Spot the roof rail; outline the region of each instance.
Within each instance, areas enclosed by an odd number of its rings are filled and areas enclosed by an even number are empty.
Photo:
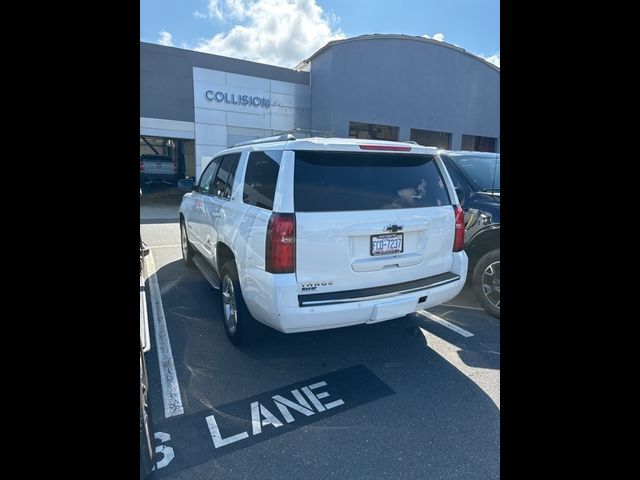
[[[297,140],[294,136],[287,132],[282,134],[270,137],[259,138],[257,139],[244,142],[236,143],[229,148],[231,148],[248,145],[264,143],[271,142],[282,141]]]
[[[308,129],[296,128],[287,131],[286,133],[305,135],[320,137],[324,137],[327,138],[335,136],[333,131],[322,130]]]

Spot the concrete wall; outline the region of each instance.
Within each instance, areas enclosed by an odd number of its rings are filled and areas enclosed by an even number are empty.
[[[193,67],[204,68],[304,85],[309,84],[309,73],[226,57],[148,43],[140,42],[140,117],[194,122]]]
[[[323,48],[312,59],[310,73],[225,57],[141,42],[140,47],[140,133],[144,135],[195,140],[192,166],[197,177],[216,152],[232,144],[294,128],[306,128],[330,132],[339,137],[349,137],[349,121],[399,127],[399,140],[410,140],[410,128],[451,133],[451,149],[460,149],[463,134],[500,138],[500,75],[498,70],[474,56],[440,42],[412,37],[390,37],[381,35],[348,39]],[[257,95],[271,99],[271,108],[265,109],[208,101],[204,96],[207,89],[235,94]]]
[[[311,63],[311,129],[334,131],[335,136],[348,137],[349,121],[399,126],[399,140],[410,140],[410,128],[452,133],[451,149],[460,149],[462,134],[496,137],[500,136],[500,71],[476,57],[438,42],[407,38],[370,38],[352,39],[337,43],[318,53]]]
[[[243,75],[223,71],[193,67],[193,80],[195,119],[195,136],[196,140],[195,153],[196,161],[195,169],[197,178],[216,153],[236,143],[274,135],[294,128],[309,129],[310,94],[308,85],[259,77]],[[258,100],[258,105],[247,104],[247,99]],[[267,103],[263,106],[259,100],[263,100]]]

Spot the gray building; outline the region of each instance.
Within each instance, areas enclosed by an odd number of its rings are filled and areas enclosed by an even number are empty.
[[[367,35],[329,43],[294,69],[289,69],[225,57],[140,42],[140,153],[159,153],[172,156],[177,162],[180,176],[198,176],[217,152],[235,143],[295,129],[318,131],[336,136],[394,140],[413,140],[421,144],[453,149],[499,151],[500,121],[500,69],[454,45],[424,38],[400,35]]]

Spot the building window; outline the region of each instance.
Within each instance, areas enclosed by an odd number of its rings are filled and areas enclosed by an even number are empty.
[[[393,126],[370,124],[366,123],[350,122],[349,125],[349,137],[352,138],[367,139],[384,140],[397,141],[398,139],[399,127]]]
[[[172,139],[166,138],[144,136],[140,136],[140,155],[147,154],[159,155],[168,156],[172,156],[172,146],[174,146],[174,143],[172,143]]]
[[[462,135],[462,150],[471,151],[496,152],[496,138],[492,137],[487,137],[468,135]]]
[[[414,141],[423,146],[433,146],[442,149],[450,149],[451,133],[426,130],[414,129],[410,129],[410,140]]]

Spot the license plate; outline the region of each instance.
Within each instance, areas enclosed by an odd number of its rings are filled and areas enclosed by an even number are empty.
[[[387,255],[403,252],[403,233],[395,233],[393,234],[371,235],[370,255],[374,256]]]

